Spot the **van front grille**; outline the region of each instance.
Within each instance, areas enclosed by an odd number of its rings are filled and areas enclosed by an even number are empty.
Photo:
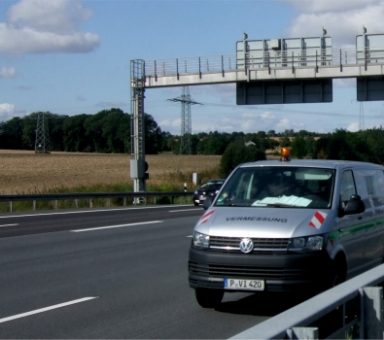
[[[254,245],[253,252],[277,251],[279,252],[287,250],[290,239],[286,238],[254,238],[252,240]],[[219,250],[229,252],[235,252],[240,251],[240,243],[242,239],[241,237],[228,237],[210,236],[210,249],[215,250]]]

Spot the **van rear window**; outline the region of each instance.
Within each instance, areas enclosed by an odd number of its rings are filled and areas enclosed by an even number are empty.
[[[218,197],[215,204],[217,206],[238,206],[261,207],[271,206],[276,207],[288,207],[325,209],[331,207],[335,170],[331,169],[302,167],[297,167],[260,166],[256,167],[250,167],[238,168],[228,181]]]

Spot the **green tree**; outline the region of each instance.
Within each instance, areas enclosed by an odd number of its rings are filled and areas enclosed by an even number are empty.
[[[370,158],[371,161],[377,163],[384,164],[384,147],[383,149],[384,141],[384,131],[382,127],[378,127],[380,128],[376,128],[367,130],[360,132],[360,135],[363,140],[366,141],[368,149],[370,152],[371,157]]]
[[[229,144],[224,153],[221,159],[220,167],[220,171],[222,176],[226,177],[235,167],[241,163],[266,159],[265,150],[253,145],[246,146],[243,141],[238,140]]]
[[[372,152],[364,138],[362,138],[359,134],[345,131],[346,130],[338,130],[334,133],[320,138],[316,143],[314,150],[314,158],[338,159],[343,160],[369,161],[374,158]]]
[[[15,117],[10,120],[6,122],[2,123],[1,127],[0,142],[0,147],[4,149],[22,149],[23,147],[22,137],[23,133],[23,126],[22,121],[19,117]]]
[[[88,116],[85,114],[79,114],[81,115],[71,116],[72,117],[67,116],[64,120],[63,125],[63,140],[64,150],[66,151],[81,152],[86,151],[88,141],[85,136],[85,126],[84,128],[85,121]]]
[[[94,115],[88,115],[84,122],[85,135],[88,141],[88,144],[85,151],[92,152],[104,152],[106,143],[103,137],[102,128],[102,119],[106,112],[102,111]]]
[[[130,136],[130,115],[124,113],[121,109],[111,108],[113,109],[100,111],[94,115],[88,115],[84,120],[84,132],[88,142],[85,151],[96,152],[128,152],[130,144],[129,140]]]
[[[308,153],[308,151],[307,142],[305,138],[301,136],[295,136],[291,144],[292,150],[292,157],[298,158],[301,159],[306,157]]]
[[[63,137],[63,126],[66,116],[54,114],[47,112],[45,115],[46,131],[46,135],[49,141],[49,146],[47,147],[51,150],[60,150],[58,151],[64,150]]]
[[[34,149],[35,147],[36,133],[37,123],[38,113],[32,113],[22,118],[22,149]]]
[[[288,136],[284,136],[280,139],[280,143],[279,143],[281,147],[289,147],[291,146],[291,142],[289,137]]]
[[[113,108],[113,109],[102,111],[103,114],[100,120],[102,138],[105,144],[103,146],[104,152],[114,152],[123,153],[129,151],[130,125],[130,116],[119,109]]]
[[[157,124],[156,122],[151,115],[147,114],[146,113],[144,117],[145,125],[145,152],[148,154],[157,154],[161,151],[162,141],[163,136],[160,128]]]
[[[222,155],[225,149],[232,138],[232,136],[226,133],[220,133],[216,131],[212,132],[201,134],[199,139],[200,141],[197,147],[197,153],[201,154],[212,155]]]

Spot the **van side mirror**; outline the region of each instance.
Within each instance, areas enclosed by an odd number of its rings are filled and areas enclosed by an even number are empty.
[[[365,206],[363,201],[359,195],[352,195],[351,197],[346,203],[344,207],[340,207],[339,212],[339,216],[341,217],[345,215],[359,214],[365,211]]]

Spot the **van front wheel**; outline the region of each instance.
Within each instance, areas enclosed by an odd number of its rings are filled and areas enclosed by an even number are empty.
[[[201,307],[206,308],[213,308],[218,307],[222,300],[224,294],[224,290],[212,289],[200,288],[196,288],[195,291],[195,296],[198,303]]]
[[[331,268],[331,274],[330,287],[333,287],[345,281],[346,279],[346,267],[345,260],[340,256],[334,260],[334,261]]]

